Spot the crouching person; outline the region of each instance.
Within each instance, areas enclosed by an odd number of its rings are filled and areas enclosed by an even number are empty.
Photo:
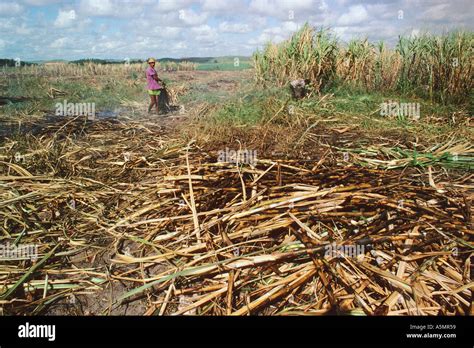
[[[290,82],[290,86],[292,94],[293,99],[301,99],[305,97],[308,93],[308,90],[310,86],[310,80],[308,79],[298,79]]]

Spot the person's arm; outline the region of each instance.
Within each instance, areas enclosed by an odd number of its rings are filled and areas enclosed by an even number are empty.
[[[163,81],[159,78],[157,74],[155,72],[155,75],[153,76],[155,80],[163,86]]]

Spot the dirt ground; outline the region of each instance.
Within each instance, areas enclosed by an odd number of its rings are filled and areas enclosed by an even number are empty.
[[[143,315],[147,308],[147,298],[117,304],[116,299],[133,288],[133,284],[112,280],[102,286],[101,290],[75,292],[53,303],[40,313],[48,315]],[[173,134],[178,126],[186,120],[193,105],[185,104],[174,105],[176,109],[170,113],[157,115],[153,112],[149,114],[147,111],[149,100],[144,90],[144,96],[142,102],[118,107],[111,110],[103,110],[99,112],[97,122],[111,122],[126,123],[131,121],[138,122],[160,129],[160,134]],[[169,80],[171,86],[181,86],[182,93],[194,88],[207,91],[211,93],[216,91],[231,93],[237,89],[242,79],[249,77],[249,73],[240,71],[178,71],[174,72],[160,72],[160,78]],[[49,127],[55,127],[59,122],[63,123],[65,118],[54,116],[52,111],[51,115],[25,121],[21,123],[13,122],[6,118],[0,119],[0,140],[6,140],[14,134],[18,136],[30,135],[39,136],[46,134]],[[109,272],[111,258],[113,253],[109,252],[90,258],[89,251],[72,256],[68,262],[79,268],[84,267],[100,271]],[[159,265],[146,270],[149,275],[157,274],[163,271],[163,267]],[[18,98],[9,98],[9,102],[16,102]]]
[[[166,115],[147,114],[148,98],[144,92],[143,101],[121,105],[107,116],[82,126],[77,120],[66,122],[52,116],[23,123],[3,124],[0,135],[6,140],[12,131],[36,136],[30,144],[53,144],[59,154],[49,153],[27,168],[40,177],[41,163],[56,162],[58,171],[68,181],[57,185],[71,193],[85,210],[97,207],[102,225],[87,215],[79,216],[77,211],[69,212],[65,197],[51,199],[55,192],[50,185],[33,183],[28,187],[13,182],[10,189],[25,192],[44,192],[44,197],[28,204],[38,207],[38,224],[47,227],[67,226],[66,235],[79,244],[89,242],[95,246],[56,261],[76,277],[75,269],[80,273],[78,290],[65,292],[40,309],[31,303],[41,303],[42,291],[25,292],[26,303],[21,301],[3,304],[8,313],[18,314],[27,309],[36,308],[37,314],[56,315],[157,315],[168,291],[174,287],[178,295],[167,305],[165,315],[184,309],[191,305],[198,291],[193,290],[191,282],[178,280],[155,285],[132,298],[116,300],[144,283],[140,279],[151,279],[179,267],[171,262],[160,262],[129,268],[127,258],[148,256],[144,247],[132,238],[140,238],[140,243],[149,242],[174,229],[176,233],[192,229],[191,216],[187,226],[171,219],[173,215],[160,206],[150,210],[151,220],[170,219],[165,225],[138,229],[137,234],[130,237],[131,228],[125,226],[120,232],[115,231],[115,223],[126,216],[131,216],[167,198],[170,192],[185,192],[188,184],[180,182],[179,175],[186,175],[183,152],[167,161],[168,152],[176,151],[163,145],[174,142],[182,126],[186,125],[198,104],[192,102],[176,105],[178,110]],[[429,204],[439,205],[433,209],[445,229],[455,230],[470,223],[472,194],[463,185],[473,179],[468,174],[439,172],[435,179],[451,191],[446,199],[430,185],[426,174],[416,169],[381,171],[357,168],[343,163],[342,154],[334,149],[350,144],[365,145],[382,141],[389,145],[406,144],[417,140],[390,132],[386,137],[368,136],[355,129],[339,129],[325,124],[315,129],[302,146],[293,152],[284,150],[288,144],[297,140],[289,138],[284,127],[271,128],[264,136],[258,129],[232,133],[234,138],[218,140],[195,149],[193,167],[197,178],[195,190],[202,190],[196,204],[204,211],[211,212],[232,206],[240,198],[241,182],[234,169],[223,175],[220,167],[213,168],[217,151],[240,140],[244,146],[257,149],[260,156],[270,161],[267,167],[259,168],[258,174],[264,176],[262,191],[269,192],[265,199],[272,199],[282,192],[292,194],[303,185],[327,189],[329,196],[345,185],[354,190],[360,183],[369,182],[372,187],[351,202],[352,196],[347,196],[338,203],[344,212],[329,212],[330,221],[351,226],[349,238],[356,235],[352,226],[360,223],[340,215],[379,214],[386,220],[377,223],[376,230],[387,234],[396,220],[385,211],[396,206],[396,194],[408,200],[414,197],[422,202],[403,209],[401,221],[411,226],[417,219],[426,218]],[[204,91],[232,94],[248,76],[248,72],[194,71],[163,73],[161,77],[170,81],[171,87],[184,93]],[[224,225],[221,230],[208,232],[205,246],[210,254],[221,247],[210,236],[232,243],[220,235],[230,234],[236,226],[250,227],[283,212],[279,207],[260,215]],[[264,240],[256,242],[264,251],[271,247],[265,243],[286,243],[288,238],[278,229]],[[270,265],[248,275],[256,277],[275,273],[280,277],[282,271]],[[246,307],[248,293],[246,289],[235,300],[235,304]],[[205,279],[203,287],[215,289],[220,279]],[[91,279],[90,273],[109,278],[98,286]],[[294,294],[285,294],[280,307],[294,302]],[[345,294],[340,310],[349,306],[351,295]],[[84,187],[84,178],[96,180],[89,191]],[[267,307],[260,314],[273,314],[276,307]],[[79,225],[86,235],[76,236],[74,230]],[[226,313],[216,302],[214,313]],[[166,239],[166,252],[176,245]],[[300,212],[311,220],[313,216],[303,208]],[[370,202],[366,212],[362,200],[367,198]],[[308,300],[310,292],[307,288],[301,298]],[[50,268],[52,279],[61,277]],[[420,206],[427,211],[423,214],[415,212]],[[464,195],[465,205],[455,200]],[[161,196],[155,192],[155,186],[165,193]],[[448,211],[453,212],[453,222],[449,221]],[[378,295],[389,290],[376,288]],[[277,165],[276,160],[285,160],[283,166]],[[125,147],[130,158],[123,159]],[[184,203],[180,203],[178,209],[181,215]],[[55,156],[66,159],[64,165]],[[197,314],[194,308],[185,314]],[[217,256],[229,257],[227,251]],[[58,149],[68,149],[63,155]],[[246,174],[247,181],[254,174]],[[96,187],[98,181],[105,186]],[[96,231],[87,228],[98,227]]]

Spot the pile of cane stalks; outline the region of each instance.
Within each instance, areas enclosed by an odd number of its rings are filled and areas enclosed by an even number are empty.
[[[468,171],[450,177],[435,165],[428,172],[411,168],[385,170],[348,163],[330,166],[324,158],[317,161],[295,161],[258,158],[251,164],[218,161],[218,151],[205,150],[192,143],[184,144],[166,134],[160,126],[152,123],[111,120],[90,121],[75,118],[47,125],[39,132],[4,139],[0,146],[0,243],[3,253],[0,262],[0,308],[3,314],[115,314],[120,308],[138,303],[142,315],[469,315],[472,311],[474,284],[471,280],[473,247],[473,174]],[[97,309],[84,308],[87,299],[105,304]],[[19,253],[30,245],[30,254]]]

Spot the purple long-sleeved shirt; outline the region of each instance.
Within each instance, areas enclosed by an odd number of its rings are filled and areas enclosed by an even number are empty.
[[[162,87],[154,78],[157,74],[156,70],[154,68],[150,67],[149,66],[146,70],[147,86],[148,90],[154,90],[161,89]]]

